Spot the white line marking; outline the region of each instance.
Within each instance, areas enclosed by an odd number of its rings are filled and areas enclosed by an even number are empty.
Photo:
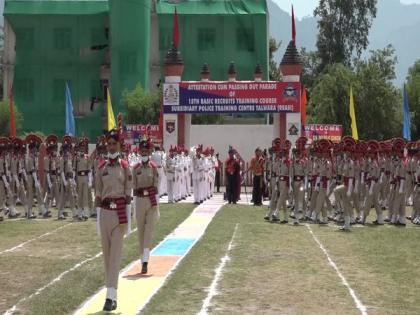
[[[76,264],[71,268],[63,272],[54,279],[44,286],[35,291],[35,292],[27,297],[25,297],[21,298],[18,302],[4,313],[4,315],[11,315],[16,314],[18,305],[25,301],[30,299],[38,295],[51,286],[57,282],[59,282],[65,276],[71,272],[79,268],[85,264],[93,260],[102,256],[102,251],[93,256]],[[124,238],[128,237],[128,236],[137,231],[137,227],[130,232],[130,233],[125,235]]]
[[[362,315],[368,315],[366,306],[362,303],[356,295],[353,289],[352,289],[347,281],[343,275],[342,275],[337,266],[332,260],[329,255],[327,251],[322,244],[315,235],[312,230],[310,226],[311,225],[305,224],[310,233],[315,241],[326,256],[329,263],[337,273],[343,284],[347,288],[355,303],[357,308],[358,308]]]
[[[13,252],[16,250],[21,248],[30,243],[40,239],[44,237],[52,234],[72,224],[73,223],[68,223],[64,225],[59,227],[54,230],[44,234],[37,237],[24,242],[16,246],[6,250],[0,252],[0,255],[8,253]]]
[[[208,294],[203,303],[202,307],[199,313],[197,314],[202,315],[207,315],[208,313],[208,309],[213,298],[215,296],[218,294],[217,287],[220,280],[222,276],[223,270],[226,264],[230,259],[230,258],[229,254],[233,247],[233,243],[235,239],[239,224],[240,223],[237,223],[234,230],[233,234],[227,249],[224,257],[221,258],[219,266],[215,269],[215,275],[211,284],[209,288],[208,289]]]

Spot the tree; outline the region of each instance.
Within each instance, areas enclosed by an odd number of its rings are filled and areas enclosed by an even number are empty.
[[[122,98],[122,103],[123,107],[127,110],[125,117],[125,121],[129,124],[158,124],[159,120],[161,104],[161,91],[153,92],[145,91],[139,83],[133,91],[124,90]]]
[[[275,54],[278,50],[282,42],[278,43],[272,36],[269,40],[269,79],[272,81],[281,81],[281,74],[280,72],[278,63],[274,60],[274,56]]]
[[[301,84],[310,90],[314,84],[319,74],[320,62],[319,54],[315,51],[311,51],[307,52],[305,47],[302,47],[300,53],[303,63],[303,67],[301,77]]]
[[[349,111],[349,90],[352,85],[354,94],[356,117],[360,139],[388,139],[394,137],[401,136],[402,124],[401,91],[393,86],[392,81],[395,77],[395,65],[397,61],[393,47],[389,46],[382,50],[372,51],[368,60],[354,62],[355,66],[354,70],[344,64],[335,64],[327,67],[317,80],[313,88],[308,108],[308,120],[313,123],[342,124],[346,135],[351,134]]]
[[[0,136],[9,136],[10,128],[10,109],[9,100],[4,100],[0,102]],[[15,105],[14,104],[14,109],[15,121],[17,133],[19,133],[19,131],[22,127],[23,119],[22,115],[18,109],[19,108]]]
[[[349,66],[355,53],[359,58],[369,44],[368,37],[373,18],[376,18],[377,7],[377,0],[354,0],[350,1],[336,0],[320,0],[318,7],[314,11],[314,16],[319,17],[318,26],[319,32],[316,44],[319,56],[321,60],[320,67],[320,73],[328,64],[340,63]]]
[[[407,79],[407,88],[409,96],[409,100],[410,110],[412,114],[412,125],[411,123],[412,131],[412,140],[420,139],[420,59],[415,62],[413,66],[409,68]]]

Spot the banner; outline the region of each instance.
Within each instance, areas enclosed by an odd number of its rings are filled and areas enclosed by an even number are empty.
[[[146,131],[147,125],[127,125],[123,126],[123,134],[125,144],[129,144],[133,145],[138,144],[141,140],[143,136]],[[150,125],[150,135],[154,143],[160,143],[162,142],[161,138],[160,127],[159,125]]]
[[[340,142],[342,137],[342,125],[329,125],[313,124],[303,125],[303,135],[308,138],[310,144],[311,142],[322,139],[330,140],[336,143]]]
[[[299,82],[290,82],[292,83],[266,81],[258,82],[251,81],[223,82],[212,81],[210,82],[182,82],[178,84],[165,84],[163,94],[164,113],[168,114],[175,113],[204,113],[208,114],[212,113],[216,114],[221,113],[270,113],[289,112],[300,113],[301,86]]]

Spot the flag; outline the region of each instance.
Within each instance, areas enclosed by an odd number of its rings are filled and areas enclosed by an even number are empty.
[[[294,9],[292,4],[292,39],[295,43],[296,41],[296,29],[295,22]]]
[[[110,92],[108,88],[107,90],[107,125],[108,131],[112,130],[112,129],[116,128],[116,123],[112,106]]]
[[[75,129],[75,121],[74,116],[73,107],[70,89],[67,81],[66,83],[65,88],[65,92],[66,112],[66,133],[67,135],[76,136]]]
[[[10,114],[9,118],[10,126],[10,137],[16,137],[16,127],[15,123],[14,106],[14,102],[13,89],[11,86],[10,90],[9,101],[9,108]]]
[[[358,140],[358,134],[356,118],[354,102],[353,95],[353,91],[351,86],[350,88],[350,113],[351,123],[352,137],[356,140]]]
[[[306,123],[306,116],[307,98],[307,91],[305,87],[304,86],[302,90],[301,105],[301,121],[303,127]]]
[[[178,49],[179,41],[180,41],[179,26],[178,16],[176,8],[175,8],[173,24],[173,43],[176,49],[177,47]]]
[[[408,92],[406,88],[406,86],[404,83],[404,88],[403,107],[403,138],[408,141],[411,141],[411,120],[410,113],[408,96]]]

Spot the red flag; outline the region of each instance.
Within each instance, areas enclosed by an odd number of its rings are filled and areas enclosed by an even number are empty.
[[[179,29],[179,25],[178,16],[176,8],[175,9],[174,16],[173,33],[173,43],[176,49],[177,48],[178,48],[180,38]]]
[[[294,9],[292,4],[292,40],[295,41],[296,41],[296,29],[295,22]]]
[[[16,137],[16,129],[14,112],[14,108],[13,91],[12,86],[10,89],[9,101],[10,103],[9,102],[10,109],[9,107],[10,113],[10,137]]]
[[[305,87],[304,86],[302,90],[301,105],[301,121],[302,125],[305,125],[306,123],[306,116],[307,98],[307,91]]]

